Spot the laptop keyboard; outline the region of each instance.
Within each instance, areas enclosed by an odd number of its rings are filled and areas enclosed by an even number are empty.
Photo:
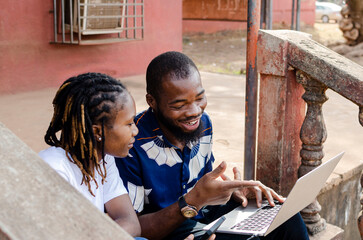
[[[262,207],[252,215],[231,227],[231,229],[236,230],[257,231],[259,231],[270,225],[272,221],[278,212],[282,205],[279,203],[275,203],[275,207],[272,207],[268,204]]]

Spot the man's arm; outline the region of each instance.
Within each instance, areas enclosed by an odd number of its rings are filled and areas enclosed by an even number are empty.
[[[233,192],[238,189],[244,187],[253,187],[258,185],[258,183],[253,181],[221,181],[216,179],[221,176],[226,169],[226,163],[223,162],[211,172],[202,177],[197,183],[193,189],[184,196],[187,203],[196,207],[198,211],[204,206],[209,205],[225,204],[230,198]],[[139,216],[142,234],[141,235],[151,240],[154,239],[162,239],[178,227],[182,222],[186,220],[181,213],[177,202],[165,208],[156,212]]]

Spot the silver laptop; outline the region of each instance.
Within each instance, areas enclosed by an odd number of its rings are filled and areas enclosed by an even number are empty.
[[[254,200],[249,200],[249,204],[246,208],[238,207],[225,215],[226,219],[216,232],[235,234],[248,235],[265,236],[308,205],[313,202],[316,197],[330,175],[342,157],[344,153],[344,151],[298,179],[288,196],[283,204],[278,204],[274,207],[270,207],[266,200],[259,209]],[[203,230],[207,230],[219,219],[207,225]]]

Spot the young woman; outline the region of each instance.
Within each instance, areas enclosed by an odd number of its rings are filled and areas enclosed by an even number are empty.
[[[141,231],[139,222],[128,195],[116,168],[114,156],[121,157],[127,156],[129,149],[133,146],[134,138],[137,134],[138,130],[134,123],[135,105],[133,98],[121,83],[109,76],[98,73],[86,73],[66,80],[59,89],[53,101],[54,114],[45,136],[45,141],[50,147],[40,152],[39,155],[66,180],[79,191],[99,209],[103,212],[106,210],[109,216],[131,235],[135,237],[140,235]]]

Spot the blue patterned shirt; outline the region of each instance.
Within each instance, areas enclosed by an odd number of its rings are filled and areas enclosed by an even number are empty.
[[[182,151],[178,148],[174,146],[165,138],[151,109],[146,110],[135,117],[135,122],[139,130],[134,146],[131,150],[128,157],[116,160],[120,175],[128,191],[135,210],[138,212],[149,213],[160,210],[176,202],[180,196],[190,191],[201,177],[212,170],[212,166],[214,159],[212,152],[212,124],[208,115],[204,112],[201,118],[201,123],[204,129],[202,135],[196,143],[190,143],[186,145]]]

